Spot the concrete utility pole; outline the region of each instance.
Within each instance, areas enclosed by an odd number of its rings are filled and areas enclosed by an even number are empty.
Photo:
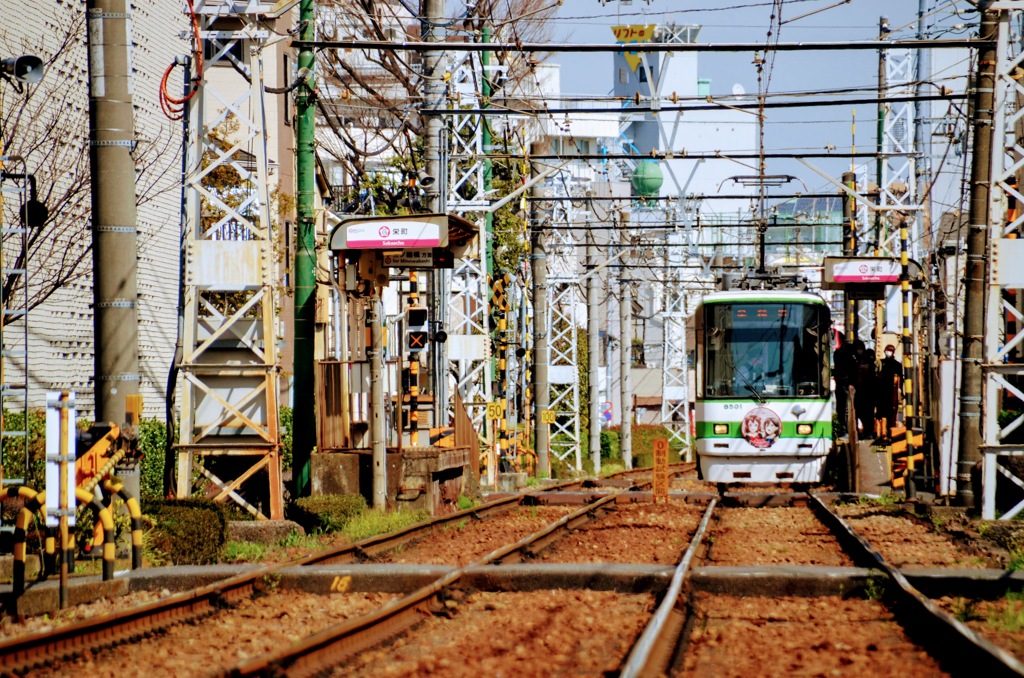
[[[855,256],[857,252],[857,231],[855,199],[847,193],[843,199],[843,221],[844,225],[843,254],[849,257]],[[849,294],[844,291],[845,338],[848,343],[852,343],[856,338],[857,326],[857,302],[849,298]],[[856,190],[856,174],[852,171],[842,174],[842,183],[852,190]]]
[[[625,262],[620,269],[619,282],[620,295],[619,304],[620,342],[620,409],[621,413],[620,438],[620,447],[625,469],[632,469],[633,465],[631,428],[633,412],[631,375],[632,341],[632,290]],[[630,247],[630,235],[627,227],[630,221],[630,214],[624,210],[620,212],[620,232],[621,242],[624,247]]]
[[[299,51],[297,66],[301,69],[308,68],[311,75],[299,89],[296,99],[296,142],[297,232],[295,249],[293,407],[293,480],[296,496],[307,496],[311,491],[310,472],[310,457],[316,442],[316,421],[314,392],[315,328],[315,270],[316,262],[315,239],[315,100],[314,53],[310,48],[304,48]],[[300,40],[313,40],[315,36],[315,0],[301,0],[299,7]]]
[[[440,157],[443,122],[439,116],[428,116],[425,121],[424,161],[426,173],[435,180],[426,192],[426,205],[429,212],[438,213],[446,209],[441,193],[447,190],[447,182],[443,180],[443,170]],[[447,367],[448,363],[446,343],[432,341],[430,345],[431,359],[430,377],[434,414],[434,426],[444,426],[448,423],[445,419],[447,408]],[[422,70],[425,108],[441,108],[445,98],[446,84],[443,78],[444,68],[444,50],[425,51]],[[422,0],[423,18],[421,32],[423,42],[441,42],[446,39],[445,20],[446,0]],[[442,318],[447,301],[444,297],[444,271],[439,269],[431,272],[430,283],[430,318],[434,327],[438,327],[436,323]]]
[[[372,505],[374,509],[385,510],[387,502],[386,454],[385,433],[385,399],[383,377],[383,339],[380,288],[375,287],[375,291],[370,298],[368,316],[371,328],[371,345],[368,354],[371,386],[370,399],[371,421],[370,435],[372,458]]]
[[[547,258],[541,212],[535,200],[532,204],[531,223],[531,260],[533,283],[533,360],[534,430],[535,448],[538,459],[538,472],[541,477],[551,477],[549,425],[542,421],[542,412],[548,409],[550,397],[548,375],[549,355],[547,317]],[[544,142],[532,142],[530,149],[531,156],[542,155],[548,152],[548,144]],[[543,197],[545,193],[539,182],[532,189],[533,197]],[[531,163],[531,176],[536,177],[544,170],[536,163]]]
[[[589,392],[589,444],[595,475],[599,475],[601,468],[601,438],[599,373],[601,353],[598,316],[599,312],[599,277],[595,269],[597,262],[597,249],[590,219],[587,219],[587,271],[590,276],[587,281],[588,329],[588,370]]]
[[[90,109],[90,146],[93,234],[95,388],[95,416],[97,422],[124,422],[126,414],[126,396],[139,394],[139,379],[137,299],[137,222],[134,160],[131,154],[134,146],[133,81],[130,61],[131,25],[126,0],[90,0],[87,6]]]
[[[975,465],[980,463],[982,438],[980,424],[982,392],[982,364],[985,315],[987,237],[988,231],[992,144],[992,120],[993,116],[998,12],[990,9],[987,2],[982,4],[982,18],[979,38],[982,42],[978,54],[978,74],[973,95],[973,143],[970,185],[971,197],[969,209],[965,281],[964,322],[961,374],[959,448],[957,475],[957,500],[962,506],[974,506],[976,497],[971,475]]]

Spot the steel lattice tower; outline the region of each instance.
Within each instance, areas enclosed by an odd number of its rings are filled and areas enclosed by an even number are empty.
[[[182,353],[178,366],[183,384],[178,459],[177,495],[184,498],[191,494],[194,469],[219,488],[214,500],[232,500],[258,517],[283,518],[279,452],[278,401],[280,369],[277,352],[277,309],[275,235],[271,219],[263,88],[263,49],[270,32],[260,26],[263,10],[258,2],[223,4],[200,0],[196,5],[203,45],[207,46],[206,69],[221,63],[230,65],[218,73],[218,86],[208,77],[197,83],[198,91],[189,103],[185,190]],[[262,512],[242,494],[242,486],[262,475],[268,483],[256,493],[269,499]],[[226,191],[211,187],[210,175],[219,170],[238,179],[238,186]],[[236,126],[237,131],[217,139],[218,130]]]
[[[1024,11],[1024,2],[1003,2],[998,25],[995,101],[992,130],[992,166],[989,212],[989,253],[987,271],[988,286],[984,343],[982,411],[982,433],[984,445],[983,519],[995,519],[997,478],[1001,474],[1018,486],[1024,487],[1024,482],[999,463],[999,456],[1024,456],[1024,443],[1012,441],[1011,436],[1024,422],[1024,413],[1004,425],[999,422],[998,415],[1006,398],[1015,397],[1024,400],[1024,364],[1020,363],[1021,347],[1024,342],[1024,318],[1019,301],[1024,293],[1024,270],[1019,263],[1024,257],[1024,196],[1015,178],[1024,164],[1024,153],[1018,133],[1024,120],[1024,108],[1020,105],[1024,92],[1024,85],[1018,75],[1024,61],[1019,35],[1011,37]],[[999,517],[1004,520],[1013,519],[1024,507],[1023,501]]]

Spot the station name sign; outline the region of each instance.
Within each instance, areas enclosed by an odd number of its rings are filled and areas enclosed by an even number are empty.
[[[852,284],[865,284],[882,285],[895,284],[899,282],[902,269],[900,262],[896,259],[885,257],[826,257],[824,261],[823,281],[826,285],[831,284],[845,285]],[[825,289],[837,289],[827,287]]]
[[[332,231],[329,244],[330,250],[359,249],[394,250],[445,247],[448,243],[448,216],[441,214],[429,214],[393,217],[352,219],[344,222]]]

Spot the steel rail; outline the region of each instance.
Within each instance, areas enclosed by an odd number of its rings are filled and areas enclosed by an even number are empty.
[[[520,505],[528,497],[539,494],[541,490],[534,491],[503,497],[472,508],[438,517],[388,534],[370,537],[354,544],[305,556],[289,564],[302,566],[347,563],[369,558],[420,538],[436,528],[470,518],[482,520],[486,516],[511,510]],[[553,486],[559,488],[570,483]]]
[[[717,504],[717,499],[712,499],[708,506],[685,554],[675,569],[669,586],[663,599],[624,663],[620,673],[621,678],[635,678],[642,675],[662,675],[671,659],[672,650],[677,642],[681,625],[669,623],[678,610],[677,604],[683,593],[683,586],[688,575],[691,563],[704,537],[713,512]]]
[[[14,673],[55,660],[80,654],[86,650],[111,646],[175,624],[213,614],[228,602],[252,596],[262,579],[288,567],[317,564],[351,562],[388,550],[424,535],[440,525],[470,517],[480,518],[513,509],[533,493],[527,493],[501,499],[410,527],[392,534],[369,538],[358,542],[286,562],[261,568],[163,599],[43,632],[16,636],[0,643],[0,673]]]
[[[1024,664],[1008,652],[985,639],[947,613],[916,589],[896,567],[891,564],[817,495],[810,494],[811,506],[821,520],[835,532],[850,549],[855,561],[859,560],[883,571],[897,586],[895,590],[888,586],[887,592],[894,595],[894,612],[908,632],[917,636],[916,641],[931,652],[944,666],[967,675],[1013,675],[1024,676]]]
[[[279,651],[251,659],[236,666],[225,674],[236,678],[247,676],[286,675],[299,678],[316,675],[331,667],[336,666],[355,654],[408,629],[443,606],[444,591],[458,582],[470,568],[499,562],[516,552],[549,541],[552,535],[560,530],[570,529],[581,520],[589,520],[589,513],[616,500],[613,493],[570,514],[513,544],[502,547],[416,591],[392,602],[371,613],[323,630]]]
[[[54,660],[74,656],[88,649],[113,645],[174,624],[212,614],[222,607],[224,603],[252,596],[257,582],[264,576],[271,574],[276,567],[268,567],[160,600],[99,617],[41,632],[16,637],[0,643],[0,673],[6,674],[22,673],[32,668]]]
[[[561,491],[568,491],[585,488],[590,489],[606,484],[617,487],[622,486],[623,481],[630,481],[634,476],[651,475],[654,469],[648,467],[623,470],[596,478],[584,478],[562,485],[544,488],[542,492]],[[696,468],[696,462],[679,462],[669,465],[669,475],[677,476],[692,471]],[[642,487],[646,485],[650,485],[652,481],[645,481],[638,483],[633,483],[632,487]]]

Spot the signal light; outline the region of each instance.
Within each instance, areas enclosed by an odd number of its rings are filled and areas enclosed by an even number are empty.
[[[454,253],[446,248],[433,248],[432,253],[432,267],[438,269],[454,269]]]
[[[416,330],[407,332],[407,348],[410,353],[416,353],[426,349],[429,341],[429,332],[422,330]]]
[[[409,328],[420,327],[427,325],[428,319],[428,310],[424,307],[411,307],[406,309],[406,318]]]

